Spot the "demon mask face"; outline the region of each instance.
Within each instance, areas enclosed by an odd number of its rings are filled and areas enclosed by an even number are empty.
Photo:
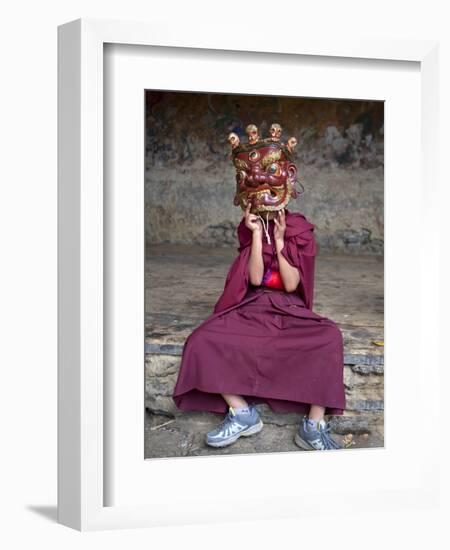
[[[246,128],[248,143],[241,143],[238,136],[232,132],[227,139],[231,146],[231,157],[236,170],[236,193],[234,199],[234,206],[240,206],[244,211],[249,201],[252,205],[251,213],[258,214],[264,212],[283,210],[292,197],[297,198],[298,194],[295,188],[297,180],[297,168],[293,161],[293,152],[298,140],[290,138],[286,144],[280,141],[282,129],[280,125],[274,123],[270,128],[268,137],[264,139],[259,136],[258,128],[252,124]]]

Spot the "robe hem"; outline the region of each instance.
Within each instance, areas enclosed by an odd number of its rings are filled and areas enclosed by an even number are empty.
[[[268,405],[273,412],[278,413],[298,412],[293,408],[306,408],[312,405],[317,405],[326,408],[325,415],[331,415],[335,416],[343,415],[345,410],[345,404],[344,407],[323,404],[323,403],[289,399],[278,397],[245,392],[228,389],[221,391],[206,391],[197,387],[193,387],[180,394],[172,394],[172,399],[179,410],[185,411],[212,412],[221,413],[226,412],[228,406],[221,396],[222,393],[241,395],[245,398],[254,398],[262,400]],[[209,406],[202,408],[191,406],[186,406],[182,404],[183,397],[187,396],[193,390],[211,395],[219,396],[223,401],[223,407],[219,409]],[[283,410],[272,403],[273,400],[287,402],[289,408],[289,403],[294,404],[291,410]]]

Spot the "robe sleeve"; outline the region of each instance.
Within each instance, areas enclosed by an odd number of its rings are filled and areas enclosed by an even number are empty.
[[[285,240],[284,246],[281,253],[292,267],[298,267],[300,278],[299,284],[296,290],[304,302],[307,308],[312,310],[313,306],[314,288],[314,277],[316,249],[316,243],[314,233],[314,226]]]
[[[221,311],[242,301],[248,289],[249,283],[249,275],[248,264],[251,251],[250,241],[240,239],[240,245],[238,249],[239,253],[231,265],[228,272],[222,294],[214,307],[213,314]]]

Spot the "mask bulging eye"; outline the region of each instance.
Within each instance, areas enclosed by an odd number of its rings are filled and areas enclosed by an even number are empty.
[[[273,163],[268,167],[267,172],[271,175],[276,175],[276,176],[280,175],[280,167],[277,163]]]
[[[260,157],[258,151],[254,150],[249,153],[249,160],[253,162],[256,162]]]

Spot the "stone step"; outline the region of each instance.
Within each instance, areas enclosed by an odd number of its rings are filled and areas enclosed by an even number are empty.
[[[346,410],[359,412],[366,411],[383,411],[383,403],[384,383],[383,364],[344,364],[344,381],[346,392]],[[176,415],[178,411],[171,397],[178,373],[181,357],[176,355],[169,355],[147,354],[146,358],[145,385],[145,397],[146,407],[153,412]]]
[[[344,364],[363,367],[367,366],[370,371],[372,367],[376,369],[381,373],[383,372],[384,360],[384,356],[380,353],[359,353],[355,352],[344,354]],[[182,356],[183,344],[175,344],[146,341],[145,346],[145,353],[148,355],[165,355]]]
[[[185,412],[177,409],[172,398],[173,389],[177,376],[181,359],[179,354],[153,354],[146,355],[145,400],[147,415],[146,446],[147,457],[182,456],[211,453],[211,449],[203,445],[203,441],[197,432],[207,433],[222,416],[214,413]],[[340,441],[346,441],[350,446],[359,447],[382,446],[383,442],[384,378],[382,361],[364,361],[354,355],[349,363],[344,366],[344,380],[346,391],[346,408],[344,415],[329,417]],[[273,412],[268,406],[262,404],[258,406],[264,422],[270,426],[257,438],[248,438],[255,442],[255,452],[274,452],[278,449],[285,450],[298,450],[292,440],[292,429],[282,431],[283,427],[292,427],[300,421],[301,415],[293,413],[282,414]],[[251,443],[242,438],[225,453],[246,452],[253,448]],[[213,448],[212,453],[218,453]]]

